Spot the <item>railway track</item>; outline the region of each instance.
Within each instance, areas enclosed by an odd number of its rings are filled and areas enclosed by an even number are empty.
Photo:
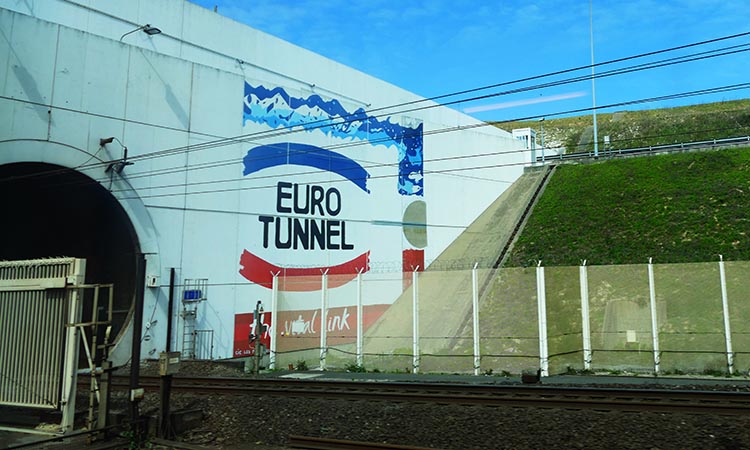
[[[173,377],[172,390],[180,392],[190,392],[198,394],[239,395],[339,399],[351,400],[476,405],[495,407],[527,407],[534,408],[591,409],[605,411],[619,411],[733,415],[745,415],[750,413],[750,392],[688,390],[572,387],[512,385],[477,385],[438,383],[338,381],[235,378]],[[141,387],[151,391],[159,390],[160,377],[141,377]],[[114,377],[113,389],[127,388],[127,377]]]
[[[293,448],[323,450],[432,450],[430,448],[370,442],[354,441],[293,435],[289,435],[287,443],[288,447]]]

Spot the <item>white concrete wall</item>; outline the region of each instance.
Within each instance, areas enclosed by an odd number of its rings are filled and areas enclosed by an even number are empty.
[[[243,122],[244,84],[282,89],[291,96],[306,99],[317,93],[326,102],[337,100],[346,111],[367,110],[420,99],[416,95],[184,1],[175,0],[107,1],[28,0],[3,2],[0,14],[0,162],[41,161],[77,168],[110,189],[133,220],[143,251],[150,251],[148,274],[159,274],[163,287],[147,289],[145,319],[151,339],[143,343],[144,356],[163,349],[166,327],[166,286],[170,267],[178,268],[178,278],[209,278],[208,302],[201,306],[199,328],[215,331],[214,357],[231,357],[234,314],[251,311],[257,299],[270,300],[270,290],[251,283],[239,273],[239,259],[245,248],[281,267],[321,267],[339,264],[369,250],[372,265],[399,267],[403,250],[412,248],[399,227],[405,208],[415,200],[427,203],[428,244],[424,249],[427,262],[435,257],[521,174],[526,156],[521,143],[502,130],[487,126],[442,133],[446,128],[482,125],[472,118],[444,107],[402,113],[403,108],[391,109],[379,122],[423,124],[423,195],[402,195],[396,190],[399,158],[394,142],[377,143],[349,136],[339,137],[316,130],[272,137],[256,134],[275,129],[265,123]],[[300,251],[263,248],[261,215],[276,215],[277,182],[314,183],[341,191],[342,210],[337,218],[347,221],[347,238],[354,250]],[[335,173],[297,165],[274,166],[243,177],[243,158],[257,146],[288,142],[311,145],[338,153],[360,164],[370,173],[369,194]],[[127,146],[133,164],[113,178],[104,173],[105,162],[123,156],[116,142],[99,149],[99,138],[114,136]],[[319,306],[319,292],[286,293],[285,308],[313,309]],[[164,32],[150,37],[140,31],[120,38],[123,34],[149,22]],[[210,147],[200,147],[229,137],[236,138]],[[392,302],[396,296],[389,294],[377,302]],[[179,350],[179,329],[173,338]]]

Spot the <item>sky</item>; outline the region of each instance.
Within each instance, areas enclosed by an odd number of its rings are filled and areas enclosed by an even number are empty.
[[[436,100],[442,103],[457,101],[450,106],[482,120],[515,120],[588,114],[595,103],[599,112],[659,108],[750,97],[748,88],[706,95],[650,101],[656,98],[750,82],[750,35],[594,68],[598,74],[642,64],[737,46],[739,53],[600,78],[591,83],[591,35],[593,30],[594,62],[600,63],[742,33],[750,32],[750,0],[432,0],[428,1],[342,0],[280,2],[273,0],[190,0],[230,18],[425,97],[433,97],[503,83],[502,87]],[[587,67],[575,72],[518,83],[514,81],[579,67]],[[538,88],[540,83],[559,82],[554,86]],[[566,83],[564,79],[578,77],[580,82]],[[493,96],[475,100],[469,98],[489,94]],[[618,104],[643,100],[648,102],[626,105]]]

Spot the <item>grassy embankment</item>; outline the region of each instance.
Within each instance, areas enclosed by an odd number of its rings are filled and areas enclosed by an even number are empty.
[[[592,164],[564,165],[558,168],[532,213],[505,266],[530,266],[542,259],[545,266],[579,265],[583,258],[596,265],[645,263],[650,256],[660,263],[716,261],[720,253],[728,260],[750,260],[750,148],[744,148],[610,160]]]
[[[592,364],[597,369],[652,370],[651,333],[647,264],[649,256],[654,258],[662,357],[661,370],[674,373],[724,373],[726,369],[721,298],[717,264],[668,264],[717,261],[720,253],[729,261],[750,261],[750,148],[743,148],[607,160],[594,163],[559,166],[535,207],[504,267],[489,287],[480,309],[480,336],[489,336],[482,341],[483,369],[516,372],[536,362],[519,355],[536,355],[536,340],[522,337],[536,334],[536,275],[533,267],[540,259],[546,269],[548,332],[551,373],[561,373],[569,367],[582,369],[579,265],[585,258],[590,266],[588,276],[590,323],[595,352]],[[750,100],[661,110],[599,115],[600,139],[609,134],[614,149],[750,135]],[[750,327],[742,318],[750,314],[745,285],[750,264],[741,262],[729,265],[728,287],[736,349],[750,347]],[[546,145],[565,144],[568,151],[591,150],[591,116],[545,121]],[[737,354],[735,367],[748,368],[750,358]],[[529,126],[539,130],[538,122],[507,124],[508,129]]]
[[[750,135],[750,100],[740,100],[660,109],[597,114],[599,148],[602,152],[607,149],[612,150],[691,142]],[[567,153],[593,150],[593,138],[592,115],[564,118],[549,118],[544,121],[545,146],[551,148],[564,146]],[[508,131],[517,128],[531,127],[537,131],[537,142],[541,142],[541,125],[539,121],[497,123],[495,125]],[[610,144],[604,145],[605,136],[609,136]]]
[[[743,318],[750,314],[747,289],[750,255],[750,147],[741,148],[608,160],[597,163],[559,166],[533,211],[505,266],[485,297],[480,316],[485,318],[481,331],[486,336],[533,336],[535,279],[533,266],[541,259],[546,269],[547,309],[551,372],[560,373],[568,367],[581,369],[580,338],[581,323],[578,266],[585,258],[590,266],[588,280],[591,329],[595,349],[594,368],[651,371],[654,364],[649,353],[651,334],[647,264],[649,256],[654,258],[657,308],[662,351],[661,368],[666,373],[726,373],[726,363],[722,306],[717,259],[720,253],[729,261],[727,279],[735,352],[750,349],[750,326]],[[517,352],[534,355],[534,341],[517,338],[511,342],[486,340],[485,353]],[[734,366],[745,372],[750,365],[750,357],[737,353]],[[518,370],[504,358],[497,361],[497,370]],[[625,329],[635,333],[632,341],[626,336]],[[672,264],[711,261],[707,264]],[[529,361],[517,357],[519,364]]]

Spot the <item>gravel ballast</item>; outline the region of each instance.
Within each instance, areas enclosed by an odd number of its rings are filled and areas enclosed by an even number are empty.
[[[611,412],[549,408],[465,406],[377,401],[240,396],[173,392],[172,409],[201,408],[206,416],[199,426],[175,438],[184,442],[231,450],[248,449],[268,450],[285,448],[289,434],[447,449],[750,449],[750,413],[746,416],[717,416],[690,414]],[[238,365],[204,364],[184,364],[181,368],[181,375],[212,376],[246,376]],[[748,390],[747,381],[740,379],[735,383],[690,385],[688,380],[677,387],[683,389]],[[158,393],[148,394],[141,405],[141,411],[154,413],[158,408]],[[647,380],[637,387],[668,388],[663,384],[649,385]],[[141,373],[151,375],[154,368],[146,364]],[[635,387],[611,385],[607,387]]]

